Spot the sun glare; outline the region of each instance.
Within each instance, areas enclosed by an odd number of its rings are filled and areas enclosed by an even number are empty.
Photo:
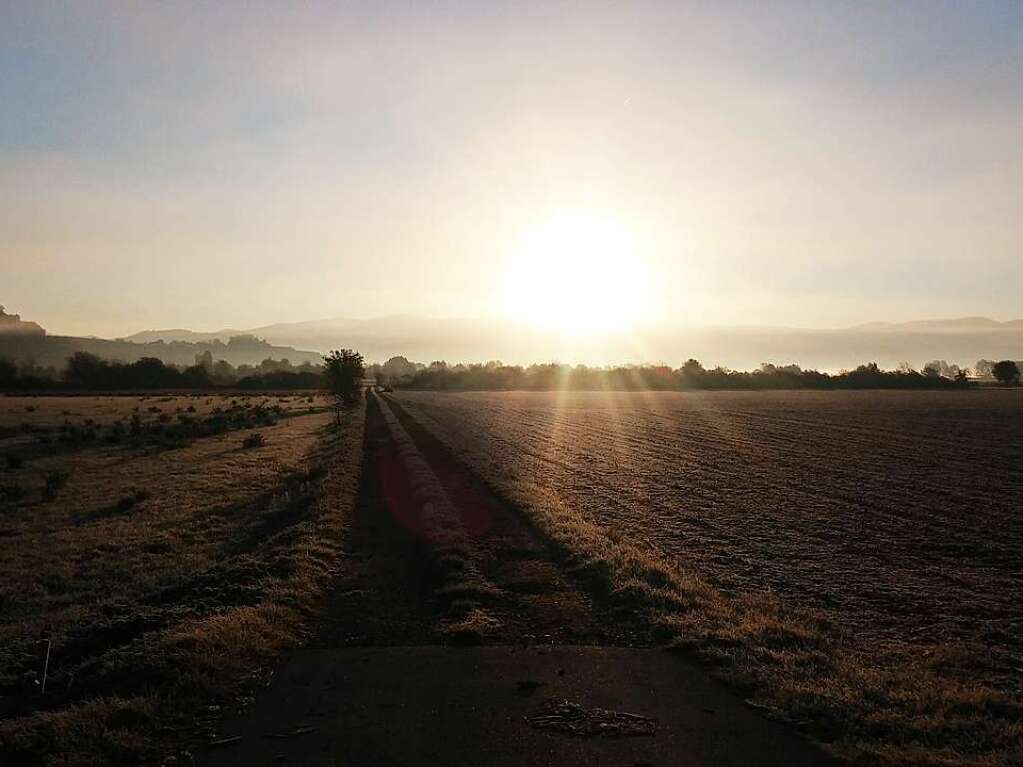
[[[600,216],[573,214],[550,219],[527,234],[511,261],[506,279],[506,301],[508,314],[517,321],[549,328],[572,334],[627,330],[641,319],[649,303],[645,271],[630,233],[616,221]]]

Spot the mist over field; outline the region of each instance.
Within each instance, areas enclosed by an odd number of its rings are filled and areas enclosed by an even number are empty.
[[[366,320],[339,319],[268,325],[240,331],[234,330],[201,333],[185,330],[142,331],[127,338],[134,341],[197,341],[224,340],[243,331],[276,344],[326,352],[340,338],[375,362],[399,355],[427,364],[435,360],[458,362],[500,360],[511,365],[553,361],[593,365],[665,363],[676,367],[692,356],[710,367],[721,366],[739,370],[756,369],[761,363],[790,364],[827,371],[846,369],[874,360],[883,368],[895,368],[905,362],[918,369],[931,360],[948,360],[966,368],[980,359],[1023,359],[1023,321],[998,322],[982,317],[902,323],[875,323],[851,328],[817,329],[775,327],[678,327],[674,329],[637,329],[631,332],[607,331],[595,334],[575,335],[493,321],[397,316]]]

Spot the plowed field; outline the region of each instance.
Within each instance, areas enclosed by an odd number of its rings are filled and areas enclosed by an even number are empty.
[[[1023,694],[1023,399],[1016,391],[959,392],[459,393],[402,392],[395,398],[498,489],[535,509],[559,507],[614,540],[626,541],[666,567],[709,586],[724,603],[772,602],[782,611],[809,615],[830,644],[824,655],[855,659],[858,674],[901,674],[912,668],[915,682],[928,690],[970,687],[972,695],[993,696],[1016,712]],[[747,660],[756,676],[787,675],[785,667],[763,672],[764,659]],[[918,700],[905,711],[913,720],[935,714]],[[823,656],[814,660],[823,668],[799,674],[822,677],[835,672]],[[899,682],[889,679],[880,686],[897,697]]]

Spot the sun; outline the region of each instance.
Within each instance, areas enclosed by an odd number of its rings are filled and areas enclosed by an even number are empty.
[[[505,280],[506,310],[511,318],[518,322],[547,328],[575,335],[628,330],[641,320],[649,304],[649,293],[644,266],[637,253],[633,238],[625,227],[613,219],[603,216],[573,213],[550,218],[527,233],[511,258]]]

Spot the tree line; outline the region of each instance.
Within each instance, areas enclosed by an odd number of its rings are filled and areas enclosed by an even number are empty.
[[[382,365],[371,365],[364,371],[381,385],[413,389],[456,390],[515,390],[588,389],[649,390],[720,389],[757,390],[782,389],[963,389],[973,384],[964,370],[935,361],[919,372],[905,365],[896,370],[883,370],[874,362],[835,374],[803,369],[797,365],[776,365],[765,363],[755,371],[737,371],[719,367],[708,369],[692,358],[678,368],[662,365],[594,367],[553,363],[521,366],[498,363],[448,365],[442,361],[423,366],[397,356]],[[293,365],[287,360],[265,360],[258,365],[233,366],[222,360],[214,361],[209,351],[196,356],[193,366],[170,365],[156,358],[144,358],[130,363],[108,360],[86,352],[73,353],[61,371],[0,360],[0,390],[120,390],[225,388],[263,390],[289,390],[338,389],[338,380],[345,380],[344,399],[350,399],[363,374],[362,356],[348,349],[324,357],[324,365]],[[984,372],[1005,385],[1019,384],[1020,366],[1012,360],[985,363]]]
[[[835,374],[803,369],[796,365],[781,366],[765,363],[755,371],[737,371],[719,367],[707,370],[698,360],[690,359],[678,368],[662,365],[621,366],[605,368],[566,365],[554,363],[527,366],[505,365],[499,362],[451,366],[443,362],[436,362],[398,377],[387,377],[384,371],[378,381],[388,385],[408,389],[515,390],[588,389],[645,390],[725,389],[734,390],[808,389],[945,389],[966,388],[973,384],[964,370],[957,370],[953,376],[942,375],[933,365],[921,372],[905,366],[897,370],[883,370],[874,362]],[[1015,362],[1003,361],[993,365],[993,377],[1005,384],[1019,383],[1019,368]]]
[[[306,362],[296,366],[287,361],[267,359],[258,365],[233,365],[223,360],[214,361],[209,351],[196,356],[194,365],[188,366],[172,365],[153,357],[145,357],[130,363],[105,359],[87,352],[76,352],[69,357],[63,369],[44,368],[28,363],[20,365],[0,358],[0,389],[38,390],[62,389],[93,390],[193,389],[222,388],[281,390],[319,389],[324,386],[323,367]]]

